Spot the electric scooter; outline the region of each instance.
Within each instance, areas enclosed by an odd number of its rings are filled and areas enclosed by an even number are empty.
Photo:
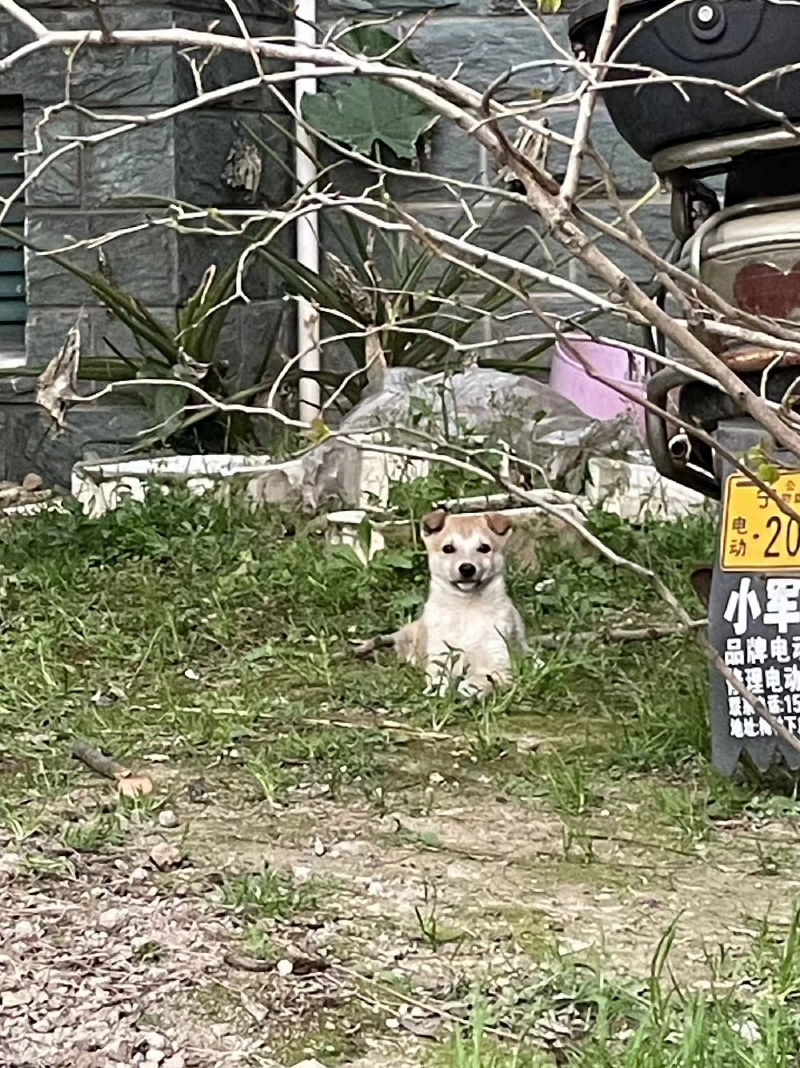
[[[733,306],[753,316],[800,325],[800,136],[791,128],[800,118],[800,8],[764,0],[623,0],[602,96],[622,139],[650,163],[671,191],[671,221],[675,240],[669,259]],[[731,396],[684,373],[651,360],[648,387],[647,440],[653,463],[661,475],[720,502],[719,540],[714,568],[696,581],[708,600],[709,638],[730,669],[791,733],[800,735],[800,524],[722,455],[768,457],[774,493],[800,514],[800,458],[781,452]],[[711,668],[710,717],[713,762],[720,771],[731,775],[743,754],[762,772],[780,757],[793,771],[800,767],[800,755],[774,733],[719,672]],[[752,389],[772,401],[800,407],[800,351],[783,353],[696,329],[703,342]],[[586,0],[569,19],[572,48],[584,58],[594,56],[606,12],[606,0]],[[670,414],[708,433],[720,447],[720,452],[680,430]],[[648,330],[646,344],[652,352],[669,355],[666,338]],[[670,312],[668,296],[663,290],[654,296]],[[738,96],[723,86],[746,87]]]

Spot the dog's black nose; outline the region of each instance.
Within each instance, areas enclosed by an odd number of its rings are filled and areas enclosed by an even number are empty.
[[[461,576],[467,579],[475,577],[476,571],[476,567],[472,563],[464,562],[459,565],[459,572]]]

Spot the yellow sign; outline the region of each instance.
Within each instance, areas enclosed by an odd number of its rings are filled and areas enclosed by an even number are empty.
[[[739,473],[728,477],[724,492],[721,553],[721,568],[726,571],[753,571],[800,570],[800,522],[786,514],[764,491]],[[800,471],[782,471],[771,487],[780,498],[800,516]]]

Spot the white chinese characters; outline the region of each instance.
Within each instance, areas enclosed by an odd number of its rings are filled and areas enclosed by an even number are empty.
[[[740,581],[738,590],[732,590],[724,614],[724,619],[733,624],[734,635],[741,636],[746,633],[750,620],[757,620],[762,615],[761,606],[757,594],[751,587],[751,578],[743,577]]]
[[[733,633],[726,641],[722,651],[724,662],[737,682],[744,685],[753,696],[764,701],[768,712],[777,718],[794,734],[800,730],[800,584],[800,578],[767,578],[762,592],[756,588],[752,577],[743,576],[728,597],[723,616]],[[774,734],[769,724],[762,720],[742,697],[729,679],[726,684],[730,732],[731,736],[739,739],[768,737]],[[753,623],[757,623],[762,634],[747,634]]]
[[[790,626],[800,623],[800,579],[775,578],[767,580],[766,587],[767,602],[764,613],[764,624],[776,626],[780,634],[786,634]]]

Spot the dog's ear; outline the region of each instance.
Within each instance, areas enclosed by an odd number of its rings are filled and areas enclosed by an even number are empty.
[[[502,513],[488,513],[486,516],[486,521],[489,528],[496,536],[504,537],[511,531],[512,525],[510,518]]]
[[[422,517],[421,522],[421,528],[424,536],[430,536],[440,532],[444,527],[447,517],[447,512],[442,509],[438,509]]]
[[[709,565],[704,565],[695,569],[690,576],[690,581],[697,596],[706,610],[709,606],[713,568]]]

